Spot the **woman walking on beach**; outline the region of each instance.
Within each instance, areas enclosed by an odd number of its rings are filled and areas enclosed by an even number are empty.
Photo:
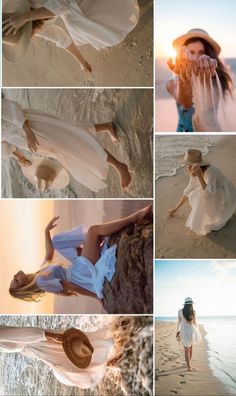
[[[219,230],[226,225],[226,224],[236,211],[236,190],[231,181],[218,169],[214,166],[210,165],[209,161],[203,159],[201,151],[194,149],[188,149],[183,158],[183,162],[187,171],[190,175],[190,179],[189,183],[185,189],[181,198],[175,207],[169,210],[168,212],[170,216],[174,216],[179,209],[188,201],[191,207],[191,211],[186,224],[194,233],[201,235],[205,235],[213,231]]]
[[[137,23],[139,18],[139,8],[137,0],[70,0],[69,2],[64,0],[31,0],[31,9],[25,0],[18,1],[8,0],[3,7],[3,53],[9,61],[15,61],[21,58],[26,51],[32,37],[36,36],[50,41],[54,43],[59,47],[63,48],[78,61],[82,69],[88,72],[92,73],[92,67],[80,52],[79,47],[88,43],[97,50],[114,46],[123,41],[129,32],[133,30]],[[16,35],[20,28],[23,34],[15,48],[10,48],[10,40],[9,36]],[[63,28],[58,22],[58,18],[62,20],[64,24]]]
[[[131,181],[131,176],[129,171],[127,165],[119,161],[101,146],[95,136],[102,132],[108,133],[114,143],[118,143],[118,138],[116,133],[114,124],[111,122],[93,125],[87,125],[81,124],[76,126],[63,121],[54,116],[45,113],[41,111],[31,109],[23,110],[19,104],[13,101],[3,98],[2,101],[2,133],[1,137],[2,149],[2,157],[6,159],[10,156],[14,156],[20,165],[25,166],[30,166],[33,164],[18,149],[30,150],[34,154],[38,153],[45,157],[56,159],[70,174],[77,181],[91,190],[96,192],[107,187],[105,181],[108,171],[108,165],[112,166],[119,175],[121,188],[124,189],[128,187]]]
[[[177,55],[174,64],[170,58],[167,65],[174,74],[174,78],[170,79],[167,83],[167,89],[170,94],[176,101],[177,108],[179,119],[177,128],[177,132],[191,132],[196,131],[220,132],[221,128],[217,119],[217,110],[219,106],[219,101],[226,98],[228,94],[232,94],[232,79],[227,68],[219,57],[221,49],[218,43],[210,37],[208,33],[202,29],[190,29],[187,33],[174,40],[173,46],[177,51]]]
[[[9,291],[12,296],[27,301],[38,301],[46,291],[67,296],[74,294],[80,294],[96,298],[102,302],[103,296],[103,284],[107,278],[110,282],[115,273],[117,245],[108,246],[109,236],[127,226],[128,225],[140,222],[144,217],[150,215],[151,209],[150,205],[126,217],[110,222],[92,226],[88,229],[82,225],[67,232],[60,233],[51,239],[50,232],[56,225],[57,217],[55,217],[50,221],[45,230],[45,239],[46,253],[42,268],[35,273],[31,274],[27,274],[22,271],[16,273],[10,285]],[[70,267],[64,267],[59,264],[55,265],[50,263],[53,258],[54,253],[54,249],[58,250],[64,257],[70,261]]]
[[[0,351],[8,353],[19,353],[25,356],[42,361],[50,368],[58,381],[68,386],[76,386],[83,389],[93,389],[102,379],[105,373],[106,366],[113,366],[121,355],[115,356],[114,343],[112,333],[108,325],[97,331],[84,333],[78,329],[72,328],[65,330],[47,330],[35,327],[16,327],[0,326]]]
[[[193,350],[193,346],[201,341],[202,337],[197,324],[196,313],[193,309],[193,303],[192,298],[188,297],[185,300],[183,309],[178,311],[178,319],[177,332],[176,337],[179,338],[184,347],[185,356],[186,364],[187,362],[188,371],[192,371],[191,362]]]

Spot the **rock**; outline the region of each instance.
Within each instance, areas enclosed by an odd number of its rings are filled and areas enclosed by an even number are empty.
[[[117,252],[116,271],[111,282],[105,281],[103,290],[104,298],[104,307],[109,313],[118,314],[148,314],[153,312],[153,229],[152,212],[148,218],[143,219],[140,223],[128,226],[117,233],[113,234],[110,239],[110,246],[117,243]]]

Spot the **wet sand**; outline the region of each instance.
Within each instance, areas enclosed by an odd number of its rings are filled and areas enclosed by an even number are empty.
[[[176,333],[176,323],[156,321],[155,332],[156,368],[155,366],[156,381],[155,386],[156,394],[160,396],[175,395],[173,394],[188,396],[200,396],[198,395],[210,396],[214,395],[225,396],[233,394],[215,377],[214,377],[208,363],[207,350],[208,347],[205,339],[193,348],[193,356],[192,363],[193,371],[188,373],[184,357],[183,347],[178,344],[175,337]],[[205,333],[203,327],[199,326],[203,337]]]
[[[199,236],[189,230],[185,225],[190,212],[190,207],[187,202],[172,219],[167,216],[168,209],[173,208],[179,200],[184,189],[188,182],[189,177],[183,168],[179,168],[175,176],[160,178],[156,183],[156,253],[157,258],[236,258],[236,247],[235,243],[236,237],[236,213],[230,220],[221,230],[211,233],[206,236]],[[233,183],[236,187],[236,169],[234,159],[236,148],[236,136],[228,136],[216,143],[211,149],[207,156],[212,164],[221,170]]]
[[[134,86],[144,87],[153,86],[153,0],[139,0],[141,16],[136,27],[126,38],[123,42],[116,46],[111,48],[98,51],[91,46],[87,45],[80,47],[81,52],[93,68],[92,76],[85,72],[81,71],[80,66],[66,51],[43,39],[35,38],[23,59],[16,63],[10,63],[3,59],[3,86],[26,87],[71,87],[96,86],[107,87],[111,86],[115,87]]]

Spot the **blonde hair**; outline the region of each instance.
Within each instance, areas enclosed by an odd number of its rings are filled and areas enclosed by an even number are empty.
[[[39,274],[42,271],[37,271],[37,272],[29,274],[27,274],[28,280],[29,278],[29,283],[19,288],[14,289],[10,287],[9,292],[12,297],[20,299],[26,301],[32,301],[36,302],[40,301],[43,296],[45,292],[38,287],[36,283],[37,278]]]

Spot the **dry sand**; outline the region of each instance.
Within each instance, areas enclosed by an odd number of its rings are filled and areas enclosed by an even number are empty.
[[[156,387],[156,395],[160,396],[173,395],[175,394],[189,396],[218,396],[225,396],[233,394],[215,377],[214,377],[208,363],[207,352],[207,343],[205,339],[193,348],[193,357],[192,361],[193,371],[188,373],[185,361],[183,347],[178,344],[175,337],[176,333],[176,323],[158,321],[156,324],[155,336],[156,364],[155,368],[156,378],[155,389]],[[204,330],[202,326],[199,327],[203,336],[204,334]]]
[[[79,65],[66,51],[43,39],[35,38],[23,60],[16,63],[10,63],[3,59],[3,86],[28,87],[49,87],[58,86],[71,87],[94,86],[111,86],[122,87],[135,86],[144,87],[153,85],[153,0],[139,0],[141,14],[140,19],[135,29],[128,35],[124,41],[117,46],[99,51],[88,45],[81,46],[81,52],[93,67],[93,72],[91,76],[81,70]]]
[[[225,227],[218,231],[204,236],[200,236],[193,233],[185,226],[190,210],[188,203],[185,204],[173,218],[169,218],[167,214],[168,210],[176,205],[184,189],[188,182],[188,176],[184,169],[182,168],[178,170],[176,175],[172,177],[164,177],[159,179],[156,183],[156,253],[156,257],[161,258],[236,258],[236,213],[230,220]],[[227,176],[233,183],[236,187],[236,168],[234,159],[236,150],[236,136],[229,136],[222,139],[211,148],[207,158]]]

